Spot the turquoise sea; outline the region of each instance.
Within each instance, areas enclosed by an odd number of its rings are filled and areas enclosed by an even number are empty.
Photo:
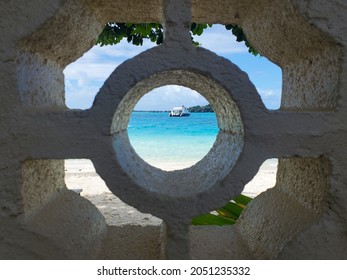
[[[181,169],[192,165],[204,157],[212,147],[218,132],[217,120],[214,113],[193,113],[188,117],[169,117],[168,112],[133,112],[130,119],[128,127],[128,133],[131,144],[140,157],[152,165],[166,170]]]

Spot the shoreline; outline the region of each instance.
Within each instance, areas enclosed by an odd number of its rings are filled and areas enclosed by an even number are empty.
[[[67,189],[82,189],[81,195],[92,202],[104,216],[108,225],[123,225],[127,224],[146,225],[157,225],[161,224],[161,220],[149,214],[142,213],[123,202],[110,191],[101,177],[97,174],[91,161],[87,159],[69,159],[65,161],[65,181]],[[254,197],[265,190],[274,186],[276,182],[277,164],[277,159],[270,159],[263,163],[255,177],[245,187],[242,194],[252,197]],[[173,164],[156,162],[161,168],[174,169],[187,167],[188,163],[179,163]]]
[[[96,172],[94,167],[91,161],[87,159],[69,159],[65,161],[65,177],[67,188],[72,189],[76,188],[83,189],[83,194],[91,195],[106,192],[110,192],[105,183]],[[274,186],[276,181],[277,165],[277,159],[271,159],[264,162],[260,167],[258,172],[252,180],[245,187],[243,192],[247,192],[253,197],[265,190]],[[188,167],[197,162],[195,161],[181,163],[183,162],[168,162],[152,161],[151,164],[156,167],[166,171],[172,171],[176,169],[182,169]]]

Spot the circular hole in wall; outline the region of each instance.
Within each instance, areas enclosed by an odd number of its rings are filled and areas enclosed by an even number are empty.
[[[216,116],[207,100],[196,91],[186,87],[175,85],[169,85],[156,88],[151,91],[139,100],[131,114],[128,126],[128,134],[131,145],[139,156],[149,164],[160,169],[168,171],[184,169],[195,164],[205,157],[214,144],[219,130]]]
[[[118,105],[114,115],[111,127],[111,132],[114,136],[114,142],[113,146],[118,163],[122,168],[132,179],[138,185],[148,190],[162,193],[164,190],[168,195],[176,197],[200,192],[211,188],[228,174],[235,164],[242,150],[244,138],[243,129],[243,124],[238,107],[227,91],[218,83],[214,80],[198,73],[185,70],[171,70],[154,74],[139,82],[129,90]],[[129,120],[135,106],[142,97],[149,92],[164,85],[179,85],[196,90],[204,96],[215,110],[218,127],[218,133],[215,141],[212,147],[206,156],[191,167],[169,172],[153,167],[143,160],[135,151],[130,143],[128,129]]]

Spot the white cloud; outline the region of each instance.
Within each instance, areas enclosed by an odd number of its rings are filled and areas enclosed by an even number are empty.
[[[135,110],[141,110],[145,111],[150,110],[169,110],[175,106],[185,105],[187,107],[198,105],[204,105],[208,104],[205,98],[195,91],[185,87],[174,85],[158,87],[142,97],[139,101],[135,107]]]
[[[101,81],[99,80],[105,81],[108,77],[121,63],[127,59],[132,57],[145,50],[147,48],[133,46],[129,44],[124,46],[122,44],[115,46],[103,46],[105,47],[95,46],[93,47],[80,58],[66,67],[64,73],[67,79],[77,80],[80,79],[86,79],[84,78]]]
[[[100,88],[101,87],[97,85],[93,85],[92,83],[84,85],[85,86],[74,86],[72,83],[71,85],[68,81],[65,86],[67,92],[69,92],[69,98],[66,98],[66,106],[72,109],[86,109],[91,107],[95,97]]]
[[[206,29],[202,36],[194,36],[194,40],[200,43],[202,47],[206,48],[215,52],[220,55],[223,55],[237,53],[247,53],[248,51],[247,47],[245,46],[243,42],[237,42],[235,36],[229,31],[225,30],[225,28],[221,26],[216,26],[212,29]]]
[[[101,47],[98,45],[94,47],[93,46],[93,51],[94,55],[99,56],[107,56],[110,58],[115,58],[124,60],[132,57],[152,47],[155,47],[155,44],[147,40],[145,40],[142,46],[135,46],[131,44],[129,44],[125,39],[118,44],[113,46],[109,45]]]
[[[268,109],[277,109],[280,107],[281,99],[281,89],[261,89],[257,88],[257,90],[262,99],[263,102]]]
[[[76,63],[71,64],[64,70],[65,80],[65,93],[66,105],[70,108],[76,108],[83,109],[90,108],[97,93],[99,89],[114,70],[118,65],[110,63],[100,63],[82,62],[84,61]]]
[[[115,69],[124,61],[149,48],[149,43],[144,43],[144,46],[140,47],[131,45],[125,41],[115,46],[106,46],[102,47],[98,46],[93,47],[80,58],[66,67],[64,70],[65,80],[66,103],[69,108],[78,108],[83,109],[91,107],[93,100],[99,89]]]
[[[85,79],[97,81],[105,81],[109,76],[117,67],[120,63],[112,63],[104,62],[106,63],[99,62],[101,63],[96,63],[86,62],[82,61],[82,62],[71,64],[65,68],[64,73],[67,80],[85,80]]]

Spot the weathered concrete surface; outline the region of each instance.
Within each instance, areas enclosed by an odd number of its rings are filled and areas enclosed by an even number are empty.
[[[129,225],[115,226],[109,226],[105,237],[103,240],[103,244],[98,257],[100,259],[127,259],[131,260],[138,259],[148,260],[159,259],[164,259],[164,250],[163,246],[164,234],[162,226],[149,225],[145,226],[127,224]]]
[[[151,213],[166,220],[168,228],[164,250],[168,258],[238,258],[347,258],[346,222],[347,218],[347,154],[346,150],[347,88],[347,26],[345,17],[347,5],[343,0],[324,1],[320,0],[192,1],[192,12],[186,10],[190,5],[190,0],[142,1],[79,0],[71,1],[48,0],[0,2],[0,132],[0,216],[2,227],[0,235],[0,258],[83,258],[114,257],[159,258],[158,249],[162,246],[152,240],[139,250],[129,236],[121,252],[107,251],[107,243],[117,244],[122,242],[122,228],[109,229],[100,213],[87,201],[64,188],[61,158],[90,158],[110,189],[122,199],[142,211]],[[240,139],[234,143],[231,138],[216,144],[223,151],[234,145],[237,156],[222,152],[208,157],[216,166],[226,164],[221,173],[209,172],[206,166],[189,169],[183,179],[200,173],[197,181],[190,181],[191,189],[186,193],[181,189],[176,194],[167,189],[159,191],[150,168],[137,179],[132,167],[140,165],[140,160],[132,155],[125,141],[123,155],[113,147],[113,133],[123,133],[133,105],[146,91],[143,81],[155,77],[156,83],[151,86],[168,84],[164,73],[177,71],[203,76],[188,84],[190,80],[183,80],[182,85],[200,89],[205,78],[216,91],[212,94],[204,92],[219,116],[219,126],[222,133],[239,135]],[[64,102],[63,68],[79,57],[92,46],[106,21],[129,22],[159,21],[164,23],[168,35],[164,44],[142,54],[118,67],[100,91],[92,108],[85,111],[66,110]],[[193,48],[188,39],[189,20],[212,23],[236,23],[242,26],[247,37],[257,50],[283,69],[283,86],[281,110],[274,112],[267,111],[247,76],[229,62],[201,48]],[[275,157],[280,158],[277,185],[254,200],[235,227],[231,230],[229,243],[240,242],[240,247],[210,251],[207,247],[198,251],[197,242],[211,239],[206,228],[188,232],[190,218],[219,206],[241,191],[244,185],[252,178],[263,160]],[[151,229],[142,228],[133,233],[133,237],[150,236]],[[170,182],[182,173],[174,173],[167,177]],[[205,185],[199,186],[197,182],[203,179],[202,174],[207,178]],[[117,110],[124,112],[125,118],[117,118]],[[228,230],[220,228],[220,236],[226,235]],[[109,232],[117,233],[112,240]],[[246,254],[237,254],[245,249]]]
[[[65,182],[64,181],[64,165],[62,161],[58,160],[36,160],[34,161],[27,161],[22,164],[22,178],[23,182],[21,190],[23,205],[23,210],[26,216],[30,215],[33,212],[37,211],[55,196],[64,189]]]
[[[106,233],[107,228],[104,217],[101,214],[90,202],[72,191],[64,189],[48,202],[36,213],[31,215],[25,219],[25,223],[29,231],[34,232],[40,236],[46,237],[52,245],[63,250],[64,254],[63,258],[76,259],[96,259],[96,254],[101,248],[101,242]],[[49,255],[45,254],[40,258],[62,258],[60,255]]]
[[[315,213],[311,212],[306,209],[296,201],[292,199],[286,194],[279,192],[275,187],[259,195],[256,200],[248,206],[237,226],[243,239],[246,240],[248,247],[256,259],[272,259],[276,258],[278,253],[281,252],[286,243],[292,239],[300,230],[304,229],[315,221],[316,217]]]
[[[243,259],[254,259],[243,239],[237,231],[235,226],[225,226],[221,227],[217,226],[193,226],[190,228],[191,248],[191,255],[193,259],[209,259],[213,260],[220,259],[232,259],[236,260]]]

